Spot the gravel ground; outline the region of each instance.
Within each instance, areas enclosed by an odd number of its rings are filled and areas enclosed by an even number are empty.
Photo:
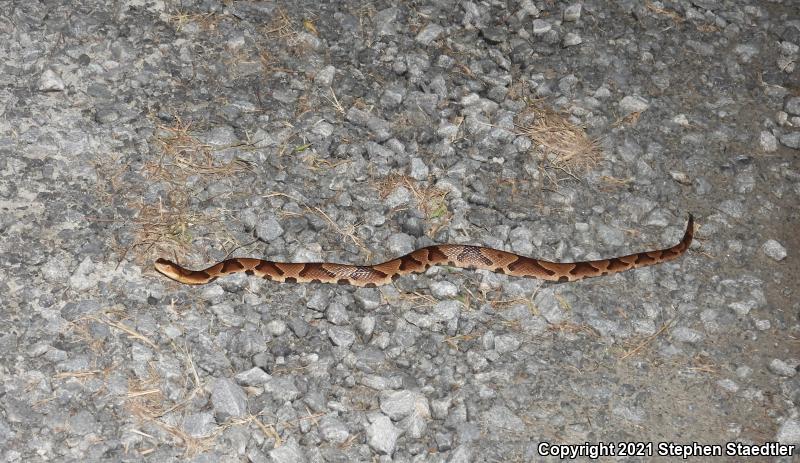
[[[0,20],[0,205],[0,295],[0,453],[4,461],[453,461],[537,461],[540,442],[800,443],[800,303],[798,298],[800,162],[800,16],[794,0],[554,3],[550,1],[324,2],[202,1],[190,6],[167,0],[36,2],[4,0]],[[437,268],[378,289],[272,283],[237,275],[197,288],[170,282],[151,269],[159,255],[199,267],[231,255],[301,261],[378,262],[435,242],[477,243],[553,260],[598,258],[671,245],[682,235],[689,211],[698,218],[697,239],[686,257],[668,264],[570,284],[553,285],[488,273]],[[582,150],[570,162],[525,129],[553,114],[599,141],[595,163]]]

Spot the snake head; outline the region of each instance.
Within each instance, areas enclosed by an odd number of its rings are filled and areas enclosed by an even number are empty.
[[[178,265],[168,260],[162,258],[158,258],[154,264],[155,269],[160,273],[176,281],[180,281],[181,269]]]

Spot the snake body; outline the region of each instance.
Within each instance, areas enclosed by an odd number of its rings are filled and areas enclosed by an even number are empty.
[[[679,243],[669,248],[598,260],[566,263],[558,263],[527,257],[504,251],[486,247],[450,244],[428,246],[392,260],[374,265],[355,265],[332,263],[294,263],[278,262],[253,258],[233,258],[225,260],[203,270],[190,270],[165,259],[158,259],[155,263],[156,270],[169,278],[185,284],[198,285],[209,283],[222,276],[238,273],[242,273],[277,282],[302,283],[333,283],[363,287],[374,287],[387,284],[399,276],[416,273],[422,273],[432,266],[443,265],[467,269],[482,269],[513,276],[533,278],[556,282],[576,281],[586,278],[613,274],[632,269],[654,265],[673,260],[684,254],[691,244],[694,230],[693,219],[690,214],[685,234]]]

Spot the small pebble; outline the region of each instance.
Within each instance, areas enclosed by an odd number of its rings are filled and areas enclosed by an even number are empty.
[[[625,115],[636,113],[641,113],[649,108],[649,103],[645,99],[638,96],[626,96],[620,101],[619,105],[621,112]]]
[[[796,132],[791,132],[780,135],[779,139],[782,144],[790,148],[800,149],[800,131],[794,131]]]
[[[415,39],[418,42],[423,45],[428,45],[435,40],[444,32],[444,28],[436,24],[432,23],[424,27],[417,35]]]
[[[795,115],[800,115],[800,97],[795,97],[789,98],[786,102],[784,106],[785,111],[790,114]]]
[[[782,444],[800,444],[800,422],[796,419],[787,419],[781,425],[776,435],[775,440]]]
[[[552,27],[550,23],[544,20],[540,19],[535,19],[533,22],[533,33],[536,35],[541,35],[546,33],[550,31]]]
[[[769,257],[777,261],[780,261],[786,258],[787,252],[783,245],[776,240],[770,239],[765,242],[762,246],[762,251]]]
[[[764,152],[773,152],[777,150],[777,139],[771,132],[767,131],[761,131],[759,139],[760,145]]]
[[[580,35],[571,32],[566,34],[563,40],[563,43],[565,47],[573,46],[581,44],[583,40]]]
[[[402,431],[394,426],[389,417],[382,415],[378,415],[367,428],[367,442],[370,447],[377,452],[384,454],[391,455],[394,451],[398,439]]]
[[[54,71],[50,69],[46,69],[40,77],[38,89],[43,92],[59,92],[65,90],[65,85],[63,81],[59,75]]]
[[[273,320],[267,323],[267,328],[270,333],[275,336],[281,336],[285,332],[287,328],[287,324],[282,320]]]
[[[773,359],[769,364],[769,370],[773,373],[779,376],[792,377],[797,373],[796,367],[782,360],[778,359]]]
[[[564,21],[572,22],[576,21],[580,18],[582,10],[582,3],[577,3],[568,6],[564,11],[563,16]]]

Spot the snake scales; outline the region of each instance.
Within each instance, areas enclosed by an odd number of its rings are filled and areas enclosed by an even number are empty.
[[[209,283],[222,276],[241,272],[271,281],[297,283],[334,283],[364,287],[373,287],[387,284],[399,276],[424,272],[432,266],[443,265],[468,269],[482,269],[513,276],[533,278],[557,282],[564,282],[617,273],[631,269],[654,265],[673,260],[684,254],[691,244],[694,230],[693,219],[690,215],[684,236],[678,244],[665,249],[641,252],[624,256],[598,260],[567,263],[557,263],[523,256],[487,247],[449,244],[427,246],[395,259],[374,265],[355,265],[332,263],[285,263],[252,258],[234,258],[225,260],[203,270],[190,270],[165,259],[158,259],[155,263],[156,270],[166,276],[181,283],[197,285]]]

